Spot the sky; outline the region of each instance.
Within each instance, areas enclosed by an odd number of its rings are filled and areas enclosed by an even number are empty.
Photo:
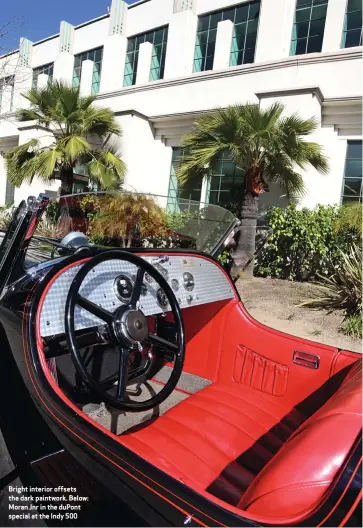
[[[103,15],[107,13],[107,7],[111,5],[111,0],[0,0],[0,35],[5,31],[1,29],[6,24],[13,21],[11,30],[6,37],[1,38],[1,47],[5,47],[9,50],[19,48],[19,37],[25,37],[34,42],[60,32],[59,31],[60,21],[65,20],[73,25],[77,25],[86,21]],[[130,4],[134,3],[138,0],[125,0]]]

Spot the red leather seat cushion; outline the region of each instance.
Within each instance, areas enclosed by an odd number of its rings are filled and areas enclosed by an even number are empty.
[[[241,509],[266,516],[297,515],[309,510],[321,500],[348,455],[361,428],[362,416],[361,362],[358,362],[350,371],[340,388],[312,417],[307,419],[296,409],[288,409],[283,400],[243,385],[224,385],[214,384],[185,400],[143,429],[123,435],[119,440],[135,452],[172,476],[199,491],[207,491],[233,505],[238,505]]]
[[[362,361],[355,364],[338,390],[313,416],[300,426],[277,454],[257,476],[239,502],[239,507],[252,513],[263,513],[268,516],[289,515],[301,515],[315,507],[321,500],[341,468],[361,430],[362,424]]]
[[[193,487],[209,491],[232,504],[236,505],[244,492],[256,475],[267,463],[305,418],[299,411],[287,409],[279,399],[248,387],[217,385],[208,387],[179,404],[145,428],[121,437],[122,443],[175,478]]]

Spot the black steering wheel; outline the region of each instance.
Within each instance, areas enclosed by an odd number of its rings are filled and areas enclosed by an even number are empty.
[[[120,250],[113,250],[101,253],[84,263],[73,280],[67,297],[65,309],[65,324],[66,338],[71,357],[77,371],[86,385],[98,394],[104,402],[119,410],[137,412],[148,410],[157,406],[171,394],[177,384],[182,372],[185,354],[185,342],[183,320],[178,302],[170,286],[161,274],[149,263],[136,255]],[[102,383],[94,379],[87,370],[87,365],[78,347],[74,321],[75,305],[85,309],[100,319],[105,323],[109,342],[119,350],[119,363],[117,379],[115,383],[117,387],[116,396],[109,394]],[[105,309],[79,294],[84,278],[98,265],[108,260],[118,260],[130,263],[137,267],[136,277],[129,302],[117,308],[113,313]],[[174,359],[172,371],[168,381],[159,393],[144,401],[131,401],[125,391],[129,382],[128,373],[129,357],[131,352],[144,344],[153,346],[163,353],[172,354]],[[155,334],[149,332],[148,322],[144,313],[140,310],[139,301],[142,290],[145,273],[149,274],[164,291],[174,318],[176,330],[176,343],[171,342]]]

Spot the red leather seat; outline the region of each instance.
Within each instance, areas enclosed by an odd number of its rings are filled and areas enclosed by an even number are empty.
[[[361,429],[362,419],[361,360],[353,366],[339,389],[312,417],[308,418],[296,409],[288,409],[279,399],[246,386],[229,386],[214,384],[185,400],[146,427],[122,436],[120,441],[141,456],[172,476],[199,491],[207,491],[233,505],[256,514],[271,515],[297,515],[315,506],[321,499],[341,467]]]
[[[361,431],[362,425],[362,362],[360,361],[352,368],[339,389],[313,416],[300,426],[277,454],[256,477],[241,499],[238,505],[242,510],[274,516],[283,511],[284,515],[300,515],[313,509],[321,500],[344,463]]]

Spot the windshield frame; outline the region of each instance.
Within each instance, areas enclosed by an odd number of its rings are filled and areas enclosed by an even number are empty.
[[[52,239],[56,243],[61,243],[67,234],[80,231],[89,236],[89,227],[97,215],[115,219],[116,224],[118,219],[118,211],[107,209],[107,204],[115,200],[121,200],[127,204],[128,200],[145,202],[148,208],[151,203],[163,217],[162,224],[164,234],[149,235],[141,232],[135,235],[135,245],[124,245],[120,244],[121,238],[128,237],[120,232],[117,236],[117,243],[110,239],[108,244],[92,240],[91,232],[91,244],[103,247],[125,249],[138,249],[142,250],[148,247],[153,247],[156,251],[167,247],[171,250],[180,247],[193,249],[212,256],[216,258],[224,249],[226,240],[240,222],[230,211],[217,205],[180,198],[174,198],[170,208],[170,199],[166,196],[149,193],[140,193],[126,190],[110,191],[93,191],[85,192],[53,197],[49,199],[41,222],[47,222],[47,213],[54,203],[58,209],[58,213],[69,226],[63,229],[62,235],[57,235],[41,232],[35,233],[38,239],[45,238]],[[99,208],[96,213],[83,208],[83,199],[96,201]],[[135,221],[129,224],[138,228],[145,219],[135,216]],[[107,232],[102,233],[103,239],[108,238]],[[173,244],[177,239],[181,244]],[[106,219],[109,225],[114,223]],[[152,209],[146,215],[152,214]],[[106,209],[101,207],[106,204]]]

